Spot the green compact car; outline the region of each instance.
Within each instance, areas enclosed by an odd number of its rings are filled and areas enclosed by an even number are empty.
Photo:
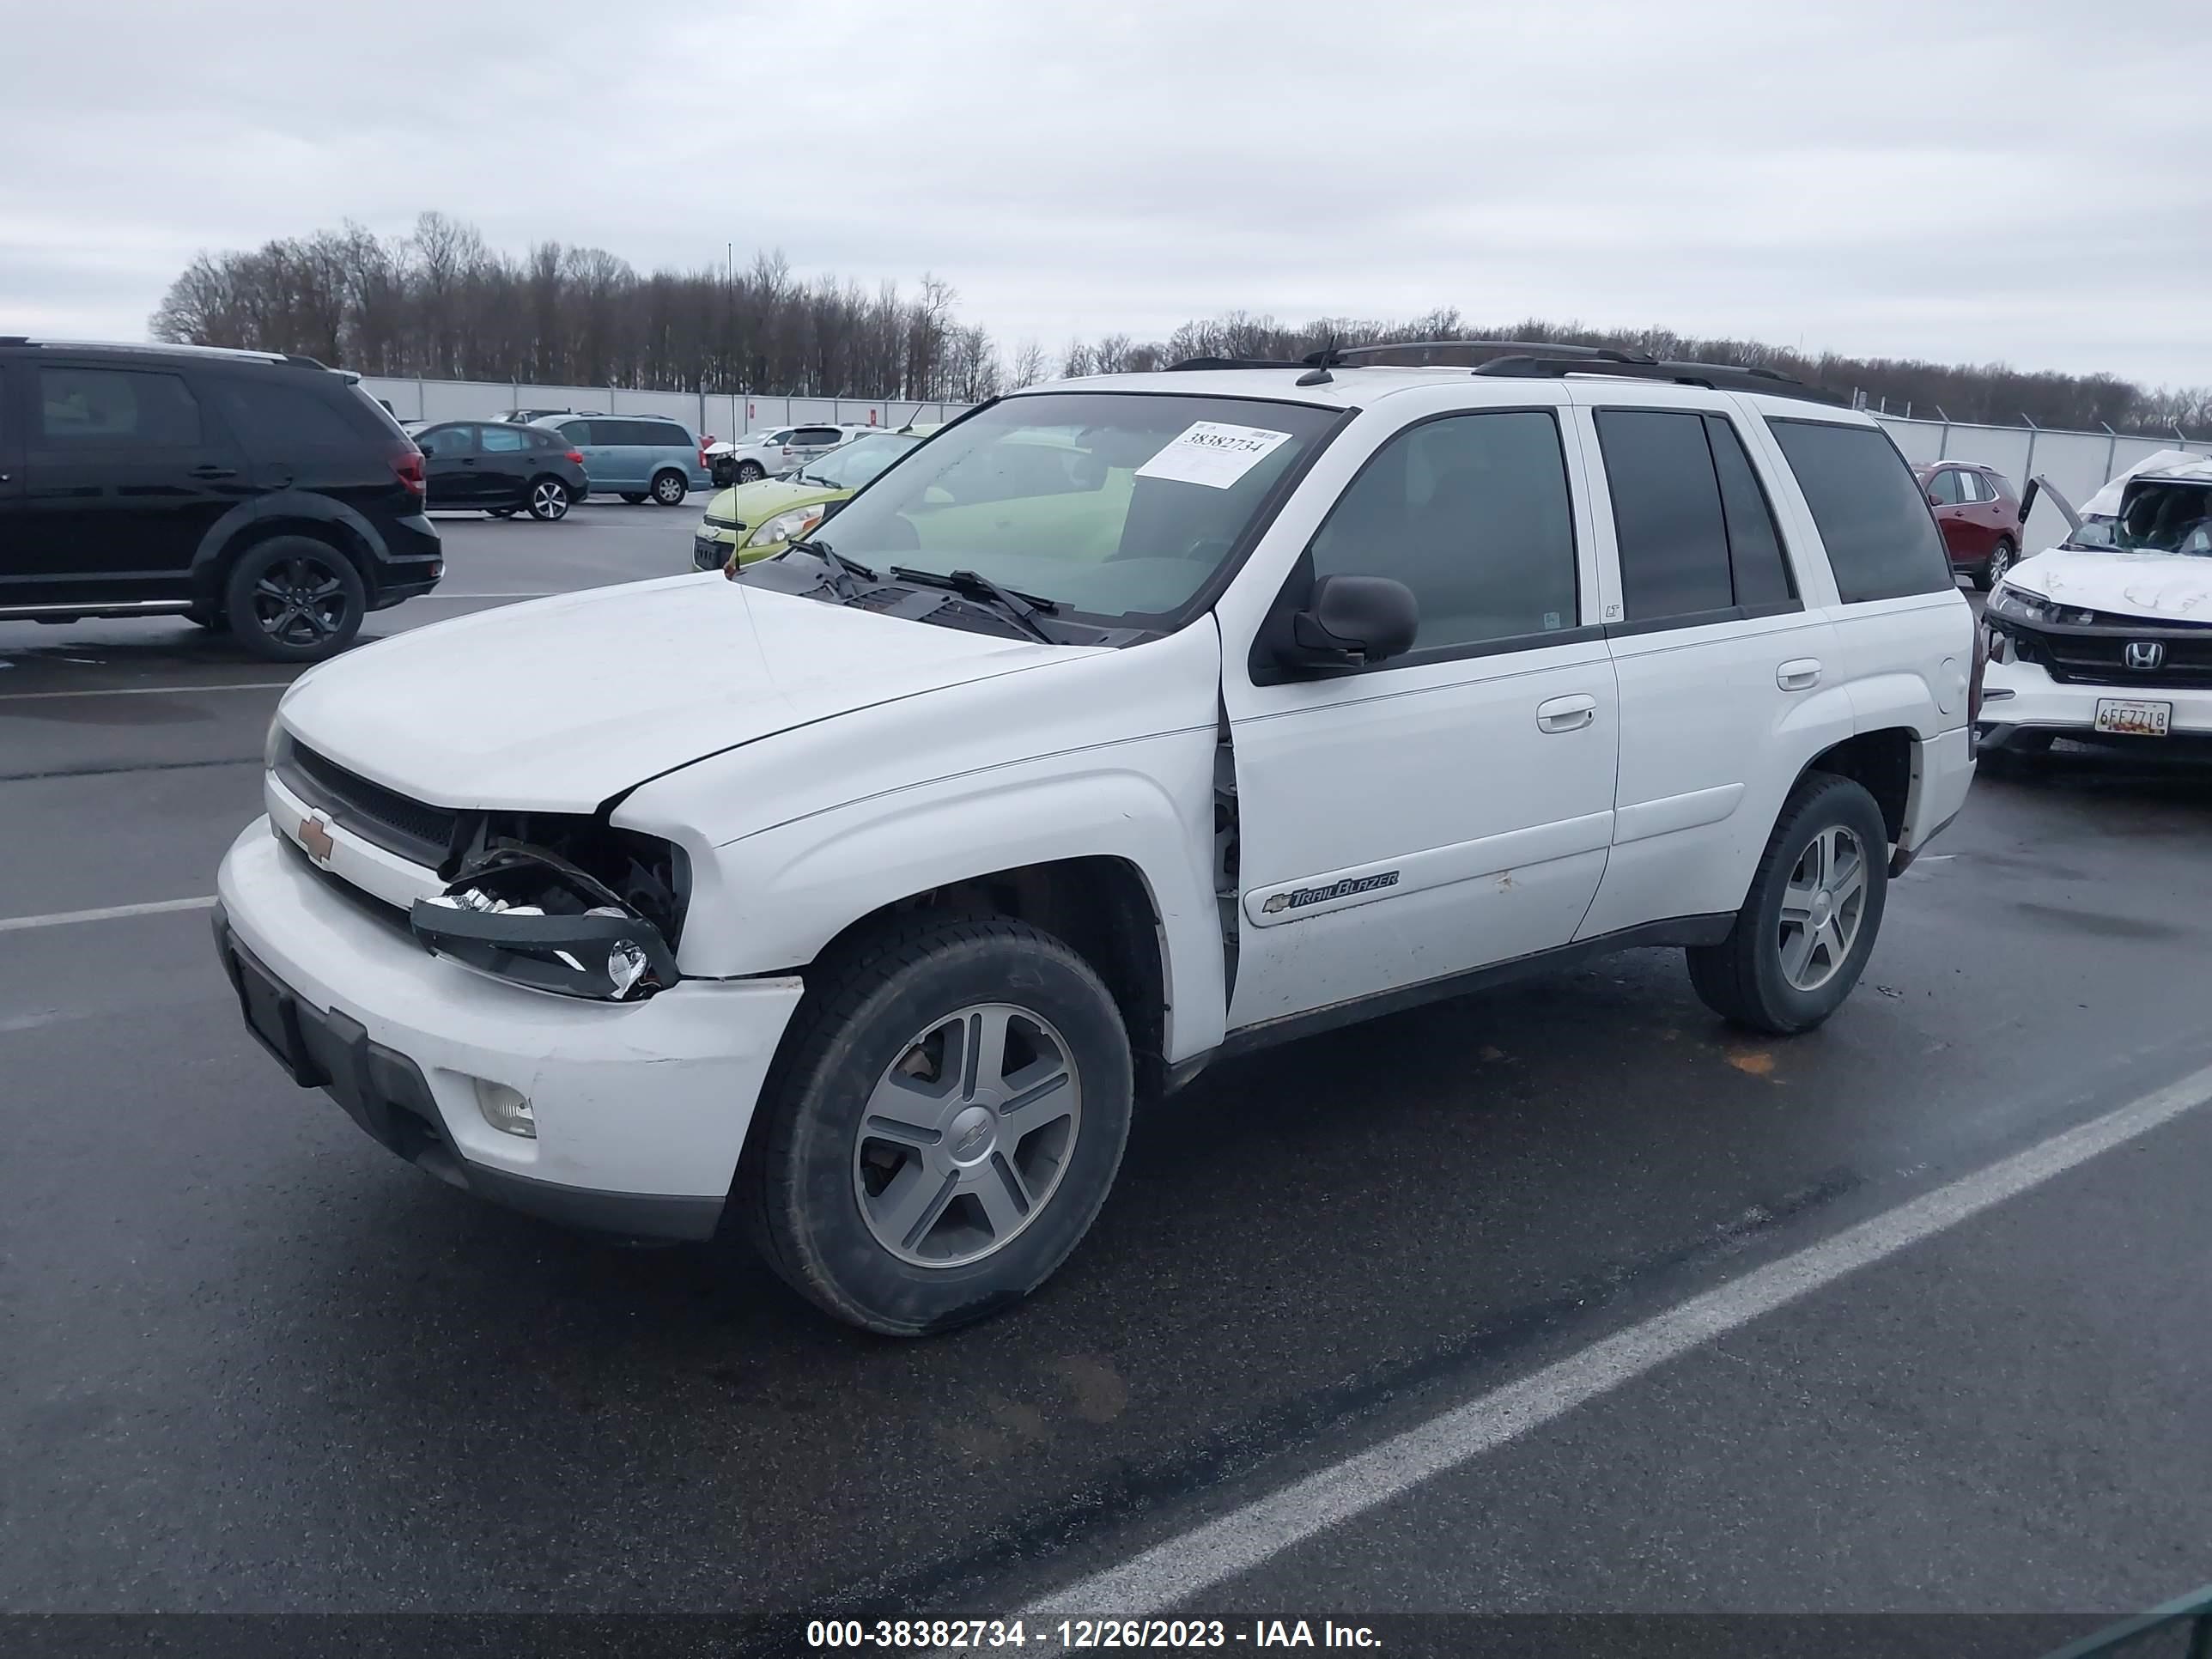
[[[912,428],[868,434],[815,459],[795,473],[727,488],[711,499],[693,540],[694,566],[700,570],[723,568],[732,563],[748,564],[779,553],[794,538],[805,536],[821,522],[830,505],[847,499],[921,442],[927,433]]]

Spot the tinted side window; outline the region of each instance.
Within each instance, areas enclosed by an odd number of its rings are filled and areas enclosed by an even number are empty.
[[[349,413],[304,387],[272,380],[220,378],[207,384],[211,399],[234,435],[257,457],[281,458],[303,450],[365,447],[368,436],[357,429]]]
[[[1957,505],[1961,500],[1958,472],[1954,469],[1940,469],[1929,481],[1928,494],[1932,500],[1948,505]]]
[[[1726,610],[1735,604],[1720,489],[1702,417],[1697,411],[1607,410],[1595,416],[1614,516],[1626,621],[1632,623]]]
[[[1770,504],[1734,424],[1724,417],[1708,414],[1704,420],[1722,495],[1735,604],[1747,609],[1784,605],[1797,597]]]
[[[473,442],[470,428],[463,424],[430,428],[417,434],[416,441],[418,448],[427,456],[454,457],[471,453]]]
[[[480,447],[486,453],[514,453],[522,452],[527,447],[527,439],[520,428],[501,424],[489,424],[478,428]]]
[[[1826,550],[1842,600],[1850,603],[1948,590],[1954,585],[1942,540],[1911,472],[1887,434],[1878,428],[1770,416],[1771,427],[1802,489]]]
[[[1544,412],[1499,411],[1456,416],[1424,422],[1395,436],[1373,456],[1334,507],[1309,550],[1315,576],[1356,573],[1389,577],[1407,584],[1420,606],[1415,654],[1576,629],[1579,625],[1574,536],[1564,455],[1555,420]]]
[[[562,423],[557,428],[570,442],[579,446],[589,446],[610,441],[595,437],[594,423],[586,420],[575,420]]]
[[[844,435],[838,428],[832,427],[816,427],[799,429],[791,441],[797,446],[811,447],[832,447],[844,442]]]
[[[180,375],[149,371],[55,367],[39,369],[40,435],[48,445],[189,447],[200,443],[202,434],[199,406]]]

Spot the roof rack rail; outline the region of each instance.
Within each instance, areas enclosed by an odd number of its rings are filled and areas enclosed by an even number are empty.
[[[1228,369],[1290,369],[1306,366],[1299,361],[1213,356],[1197,356],[1176,362],[1167,366],[1167,372],[1195,371]]]
[[[1506,353],[1649,364],[1656,360],[1648,355],[1602,347],[1496,339],[1457,338],[1374,343],[1356,346],[1332,346],[1308,355],[1303,362],[1311,367],[1344,366],[1354,358],[1401,351],[1482,351],[1492,356]]]
[[[1848,408],[1850,401],[1840,393],[1808,385],[1778,371],[1764,367],[1650,359],[1596,359],[1547,353],[1502,356],[1475,368],[1477,375],[1514,378],[1561,378],[1571,374],[1597,374],[1656,380],[1714,390],[1729,390],[1785,397]]]

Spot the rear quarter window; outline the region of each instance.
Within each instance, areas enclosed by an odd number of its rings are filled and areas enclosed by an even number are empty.
[[[1843,602],[1856,603],[1950,590],[1954,586],[1948,557],[1920,486],[1890,438],[1877,428],[1769,416],[1769,422],[1820,531]]]
[[[349,398],[345,404],[319,395],[314,389],[274,378],[222,377],[208,386],[213,404],[234,435],[255,455],[277,457],[305,450],[357,449],[367,446],[370,434],[355,423],[362,415]]]

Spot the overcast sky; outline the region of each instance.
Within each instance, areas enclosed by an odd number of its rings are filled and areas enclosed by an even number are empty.
[[[2206,0],[2014,0],[1992,5],[1880,0],[1538,0],[963,3],[961,0],[363,0],[266,5],[218,0],[0,0],[0,330],[139,338],[170,277],[193,255],[355,220],[396,234],[427,207],[467,219],[513,252],[538,238],[605,246],[638,266],[697,266],[779,246],[798,270],[912,283],[933,271],[1006,345],[1117,331],[1154,338],[1191,315],[1404,317],[1455,305],[1471,323],[1540,318],[1746,336],[1808,348],[2120,374],[2149,383],[2212,384],[2212,45]]]

